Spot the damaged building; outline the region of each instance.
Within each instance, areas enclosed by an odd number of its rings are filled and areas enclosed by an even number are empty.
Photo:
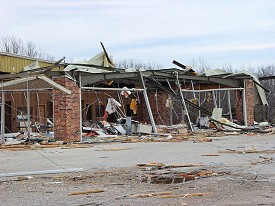
[[[211,70],[199,75],[191,68],[173,60],[177,68],[153,70],[146,70],[133,68],[129,69],[117,68],[105,51],[88,60],[75,63],[66,63],[63,58],[56,62],[37,59],[1,52],[0,56],[1,88],[1,139],[4,140],[5,133],[25,132],[28,137],[31,132],[53,132],[55,139],[62,140],[66,142],[82,141],[84,134],[91,133],[93,127],[112,125],[105,132],[109,134],[121,134],[158,133],[162,125],[175,125],[180,124],[191,132],[204,126],[206,116],[213,123],[235,128],[234,122],[247,128],[254,125],[254,105],[268,105],[264,89],[257,78],[248,72],[230,73],[220,70]]]

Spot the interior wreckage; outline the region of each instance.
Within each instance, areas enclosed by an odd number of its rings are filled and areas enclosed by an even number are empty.
[[[254,105],[267,105],[266,90],[255,76],[245,71],[238,73],[229,73],[218,69],[199,74],[190,67],[183,65],[177,61],[173,61],[177,68],[153,70],[148,70],[131,68],[127,69],[116,68],[105,51],[88,60],[77,63],[64,63],[63,58],[49,66],[41,67],[35,62],[27,66],[20,72],[15,74],[1,74],[1,106],[1,122],[1,144],[10,137],[15,139],[18,134],[30,140],[33,136],[33,132],[45,133],[47,138],[54,135],[54,139],[69,142],[78,142],[97,137],[113,137],[118,135],[166,133],[170,131],[188,131],[192,132],[199,129],[213,127],[223,130],[232,130],[236,131],[259,128],[254,121]],[[57,67],[65,68],[61,70],[53,70]]]

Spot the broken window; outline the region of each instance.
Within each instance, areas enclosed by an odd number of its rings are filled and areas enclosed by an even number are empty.
[[[92,105],[88,104],[86,104],[86,119],[88,120],[92,120],[93,118],[93,114]]]
[[[95,107],[96,113],[96,117],[103,117],[105,110],[105,105],[96,105]]]
[[[28,119],[27,112],[27,107],[17,107],[17,120],[20,121],[26,120]],[[33,112],[33,107],[30,107],[30,118],[32,118]]]
[[[52,121],[53,121],[53,101],[47,101],[47,104],[46,117]]]

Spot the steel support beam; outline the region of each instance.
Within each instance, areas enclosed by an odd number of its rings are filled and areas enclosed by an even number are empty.
[[[145,83],[141,72],[139,69],[139,76],[141,84],[141,86],[142,86],[144,90],[143,92],[144,98],[147,108],[147,109],[149,116],[152,126],[153,132],[156,133],[157,133],[157,130],[154,119],[150,105],[150,104],[147,93]]]
[[[29,83],[27,80],[27,137],[30,138],[30,134],[31,126],[30,128],[31,123],[30,114],[30,96],[29,87]]]
[[[180,100],[181,98],[181,97],[174,93],[175,92],[171,90],[166,87],[162,86],[160,83],[155,80],[150,79],[146,79],[156,86],[161,89],[167,92],[167,93]],[[185,102],[189,105],[197,109],[205,114],[210,115],[213,113],[195,104],[188,100],[189,99],[184,98]],[[190,91],[192,90],[187,90]],[[185,89],[184,91],[186,91]]]
[[[79,110],[80,114],[79,112],[80,123],[79,128],[80,126],[80,142],[82,142],[82,134],[83,136],[82,131],[82,96],[81,81],[81,73],[79,76],[79,85],[80,83],[79,88],[79,97],[80,111]]]
[[[63,92],[68,93],[66,94],[71,94],[71,91],[60,85],[56,83],[47,77],[43,75],[39,75],[35,76],[31,76],[23,78],[13,80],[2,83],[1,85],[2,89],[4,87],[12,86],[18,84],[27,82],[28,85],[28,82],[33,80],[40,79],[46,82],[51,85],[51,86],[60,90]],[[39,90],[39,87],[35,89],[32,89],[28,88],[29,91],[34,90]],[[6,91],[8,91],[7,89]],[[12,91],[11,89],[10,91]]]
[[[176,78],[176,84],[179,90],[179,93],[181,98],[181,102],[186,114],[189,126],[192,132],[194,131],[189,115],[186,105],[182,92],[181,87],[181,85],[178,78],[178,74],[179,73],[175,72]]]
[[[247,118],[247,108],[246,101],[246,97],[245,92],[246,94],[246,89],[244,89],[242,92],[243,107],[243,115],[244,125],[247,126],[248,125]],[[245,88],[246,86],[245,81],[243,81],[244,87]]]
[[[217,98],[215,92],[216,91],[212,91],[213,100],[215,108],[217,108]]]
[[[5,129],[5,94],[2,89],[2,94],[1,109],[1,133],[0,144],[3,144],[4,143]]]
[[[231,91],[240,90],[244,90],[244,88],[222,88],[218,89],[212,89],[198,90],[190,90],[182,89],[183,92],[193,92],[191,93],[195,92],[198,93],[202,92],[217,91]]]
[[[230,118],[230,121],[233,121],[232,113],[231,106],[231,102],[230,91],[227,91],[228,101],[228,106]]]
[[[81,89],[87,90],[91,90],[106,91],[129,91],[138,92],[142,92],[145,90],[143,89],[129,88],[125,89],[127,88],[123,89],[125,88],[109,88],[93,87],[81,87]]]

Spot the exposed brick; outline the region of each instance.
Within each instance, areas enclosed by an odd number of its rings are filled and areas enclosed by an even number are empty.
[[[249,79],[245,79],[244,81],[245,87],[245,93],[246,105],[247,121],[247,125],[250,126],[254,124],[254,84],[253,80]],[[242,95],[240,91],[236,91],[236,94],[237,98],[235,103],[236,119],[239,121],[243,122],[243,104]]]
[[[80,95],[80,90],[77,84],[73,81],[65,77],[54,78],[55,82],[63,86],[71,91],[73,93],[70,95],[68,95],[59,90],[55,89],[53,90],[54,98],[54,116],[55,134],[55,138],[66,142],[79,141],[81,140],[80,133],[81,128],[80,125],[80,101],[79,103]]]

